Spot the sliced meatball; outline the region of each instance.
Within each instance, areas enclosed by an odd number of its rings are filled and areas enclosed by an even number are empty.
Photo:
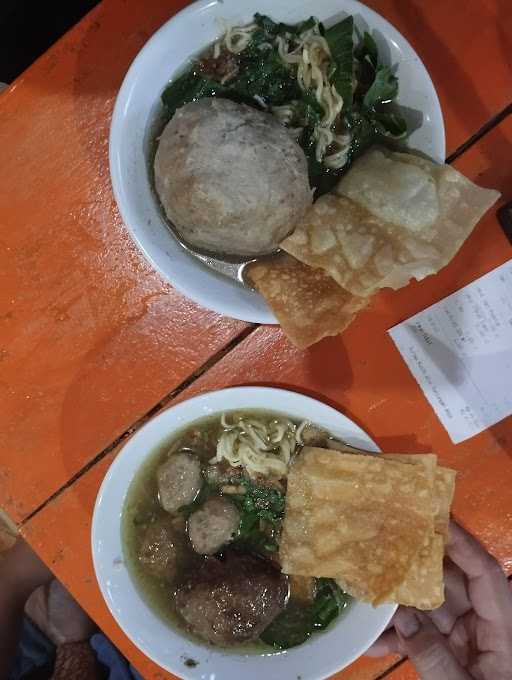
[[[170,456],[168,460],[157,469],[157,480],[160,504],[168,512],[173,513],[194,500],[199,492],[203,482],[200,461],[194,454],[180,452]]]
[[[315,580],[313,577],[292,575],[289,576],[290,596],[304,603],[310,604],[313,602],[315,594]]]
[[[253,556],[228,552],[223,560],[208,558],[197,571],[177,588],[176,597],[176,607],[191,631],[201,638],[214,644],[223,646],[257,639],[274,618],[284,609],[288,595],[288,578],[267,561]]]
[[[343,451],[351,451],[357,454],[361,454],[361,451],[348,445],[341,441],[334,439],[329,439],[327,442],[327,448],[334,450]]]
[[[226,82],[237,76],[239,69],[239,61],[237,56],[227,51],[224,51],[216,58],[212,55],[204,59],[199,62],[199,69],[202,73],[219,82]]]
[[[214,496],[209,499],[196,511],[190,517],[188,521],[188,534],[194,550],[200,554],[211,555],[219,551],[221,547],[231,542],[238,532],[240,521],[240,513],[233,503],[225,498],[218,496]]]
[[[324,430],[311,424],[306,424],[302,432],[302,439],[304,446],[326,448],[328,444],[329,434]]]
[[[138,559],[145,572],[157,578],[171,582],[175,579],[179,560],[182,559],[184,548],[183,536],[174,527],[171,519],[166,518],[149,525],[141,541],[138,552]]]
[[[257,473],[253,476],[253,480],[256,485],[273,489],[282,493],[284,493],[286,490],[285,484],[283,480],[274,477],[270,477],[263,474]]]
[[[241,480],[248,478],[242,468],[235,468],[223,461],[221,462],[207,466],[205,470],[205,476],[209,483],[213,485],[222,485],[235,484]]]

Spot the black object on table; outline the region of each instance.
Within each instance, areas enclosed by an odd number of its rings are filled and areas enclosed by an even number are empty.
[[[501,207],[497,212],[498,219],[510,243],[512,244],[512,200],[510,202]]]
[[[59,0],[0,0],[0,82],[10,83],[17,77],[89,11],[97,4],[99,0],[68,0],[64,3]]]

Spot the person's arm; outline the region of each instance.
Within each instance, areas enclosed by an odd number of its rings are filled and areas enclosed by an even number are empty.
[[[33,591],[39,586],[51,580],[52,574],[34,553],[25,541],[19,538],[15,545],[0,562],[0,680],[6,680],[15,658],[23,617],[25,603]]]

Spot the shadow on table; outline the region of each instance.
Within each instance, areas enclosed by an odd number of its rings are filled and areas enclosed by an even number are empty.
[[[292,380],[271,380],[273,370],[283,373],[279,367],[269,365],[259,364],[257,370],[262,380],[251,380],[253,367],[250,356],[241,363],[236,361],[235,371],[229,384],[275,387],[301,393],[323,402],[339,410],[340,405],[326,395],[334,389],[348,390],[353,382],[353,371],[343,341],[343,336],[332,337],[326,338],[305,350],[296,349],[282,334],[281,341],[276,343],[272,337],[268,337],[268,342],[277,347],[282,353],[281,369],[288,361],[292,364],[299,360],[303,365],[299,385]],[[319,389],[312,389],[304,386],[303,382],[310,382],[309,377]],[[246,373],[248,380],[243,380]]]
[[[509,417],[489,428],[489,433],[493,438],[499,450],[507,455],[512,461],[512,416]]]

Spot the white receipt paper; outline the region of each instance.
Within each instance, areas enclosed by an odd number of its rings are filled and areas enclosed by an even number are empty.
[[[512,414],[512,259],[504,264],[439,302],[389,330],[390,335],[415,378],[454,443],[462,442]]]

